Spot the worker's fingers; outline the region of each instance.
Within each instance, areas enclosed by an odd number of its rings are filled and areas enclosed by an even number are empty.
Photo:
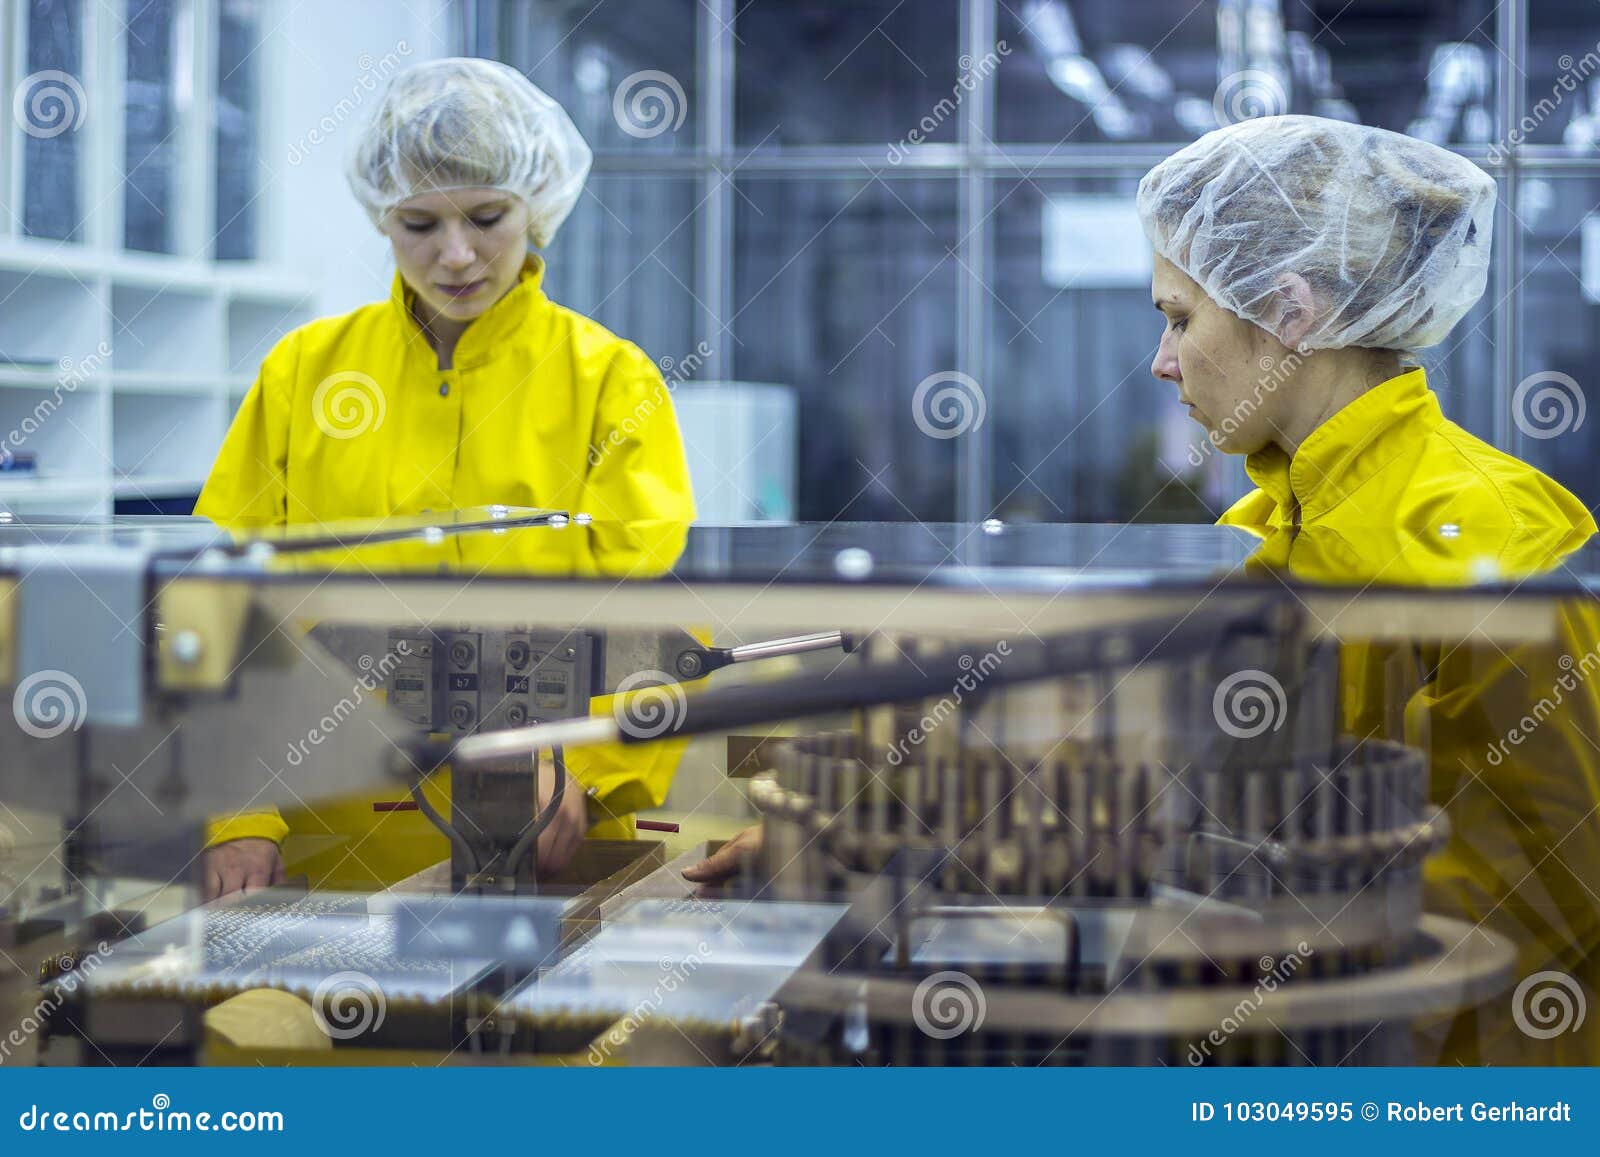
[[[265,848],[253,848],[245,858],[243,869],[244,877],[243,886],[246,891],[267,888],[274,882],[274,876],[281,871],[281,858],[275,845],[268,844]]]
[[[214,868],[208,867],[205,873],[204,897],[206,901],[217,899],[222,895],[223,882],[220,873]]]
[[[684,871],[683,876],[692,883],[717,883],[728,879],[737,873],[748,850],[741,837],[731,840],[716,852]]]
[[[271,878],[271,884],[274,886],[285,884],[287,880],[286,868],[281,855],[274,856]]]
[[[566,823],[562,825],[562,831],[558,832],[550,858],[550,871],[559,872],[573,862],[573,856],[578,855],[578,849],[584,841],[584,828],[579,820],[570,815],[565,815]]]
[[[559,833],[560,820],[558,816],[545,831],[540,834],[536,847],[536,860],[538,869],[541,875],[554,871],[555,850],[556,840]]]
[[[561,871],[571,862],[581,845],[584,833],[582,821],[574,817],[570,810],[564,808],[541,837],[539,844],[539,864],[541,872],[552,873]]]
[[[544,832],[540,835],[537,846],[537,862],[541,874],[553,872],[559,870],[557,866],[560,844],[564,831],[566,820],[564,813],[558,812]]]
[[[222,864],[220,871],[220,878],[219,895],[223,896],[230,895],[240,890],[243,884],[244,878],[242,871],[231,860]]]
[[[583,838],[583,833],[580,827],[575,824],[566,834],[559,851],[559,861],[554,870],[559,871],[564,870],[574,859],[581,846]]]

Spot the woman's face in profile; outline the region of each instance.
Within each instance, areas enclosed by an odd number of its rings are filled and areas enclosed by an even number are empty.
[[[515,285],[526,256],[529,213],[521,199],[500,189],[470,188],[420,194],[407,199],[390,212],[384,222],[384,231],[392,243],[398,270],[431,315],[468,323],[483,313]]]
[[[1284,362],[1295,355],[1264,330],[1217,305],[1200,285],[1159,254],[1155,255],[1151,297],[1167,321],[1151,370],[1154,376],[1177,386],[1178,399],[1204,428],[1217,448],[1227,453],[1248,454],[1265,446],[1274,436],[1274,417],[1286,401],[1280,388],[1294,367]]]

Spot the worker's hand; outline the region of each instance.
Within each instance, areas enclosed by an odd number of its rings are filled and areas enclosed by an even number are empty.
[[[575,856],[589,827],[586,790],[569,771],[560,807],[551,823],[539,836],[537,847],[537,867],[541,878],[562,871]],[[554,791],[555,775],[553,763],[547,762],[548,757],[541,757],[539,772],[538,816],[548,804]]]
[[[203,871],[205,899],[210,900],[236,892],[269,887],[284,883],[286,879],[285,869],[277,843],[263,838],[244,838],[226,842],[205,850]]]
[[[743,830],[722,846],[718,851],[685,870],[683,874],[686,880],[699,884],[720,884],[733,877],[745,863],[756,855],[762,846],[763,829],[760,824]]]

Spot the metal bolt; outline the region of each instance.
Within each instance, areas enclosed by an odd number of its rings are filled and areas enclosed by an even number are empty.
[[[199,661],[204,650],[202,639],[196,631],[186,629],[176,633],[172,640],[172,653],[175,660],[184,666],[192,666]]]
[[[849,580],[863,580],[871,574],[874,564],[873,556],[868,550],[858,547],[849,547],[841,550],[835,556],[834,567],[837,574],[842,578]]]
[[[702,667],[702,661],[697,652],[688,651],[679,655],[676,661],[676,668],[679,674],[685,677],[694,677],[700,674]]]

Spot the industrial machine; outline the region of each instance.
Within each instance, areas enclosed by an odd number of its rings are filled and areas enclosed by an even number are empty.
[[[1516,818],[1527,830],[1594,805],[1556,740],[1588,725],[1586,687],[1566,697],[1573,724],[1507,740],[1540,700],[1543,672],[1577,672],[1592,647],[1589,553],[1570,542],[1508,544],[1450,526],[1428,539],[1298,535],[1267,543],[1218,527],[609,525],[571,513],[498,508],[230,538],[199,520],[124,520],[72,528],[13,520],[0,526],[0,677],[14,708],[0,723],[0,948],[14,965],[0,995],[19,1031],[2,1063],[287,1063],[1270,1064],[1431,1064],[1467,1050],[1557,1064],[1583,1040],[1518,1032],[1520,981],[1557,968],[1581,992],[1592,972],[1589,912],[1544,880],[1546,849],[1497,828],[1492,799],[1515,794],[1513,774],[1553,776]],[[720,771],[744,779],[760,836],[731,880],[698,889],[680,874],[717,843],[591,840],[566,872],[540,874],[533,851],[568,774],[588,786],[595,820],[636,810],[633,761],[698,759],[727,750]],[[288,886],[200,903],[206,823],[269,806],[284,810],[294,842],[356,860],[435,828],[449,840],[418,870],[355,889],[312,871]],[[314,1029],[300,1038],[250,1024],[238,1011],[265,992],[294,1002]],[[1520,875],[1544,889],[1540,920],[1575,929],[1561,960],[1534,934]],[[1484,861],[1510,886],[1483,899],[1456,886]],[[1588,843],[1557,830],[1547,846],[1573,872]],[[432,829],[373,824],[403,808]]]

